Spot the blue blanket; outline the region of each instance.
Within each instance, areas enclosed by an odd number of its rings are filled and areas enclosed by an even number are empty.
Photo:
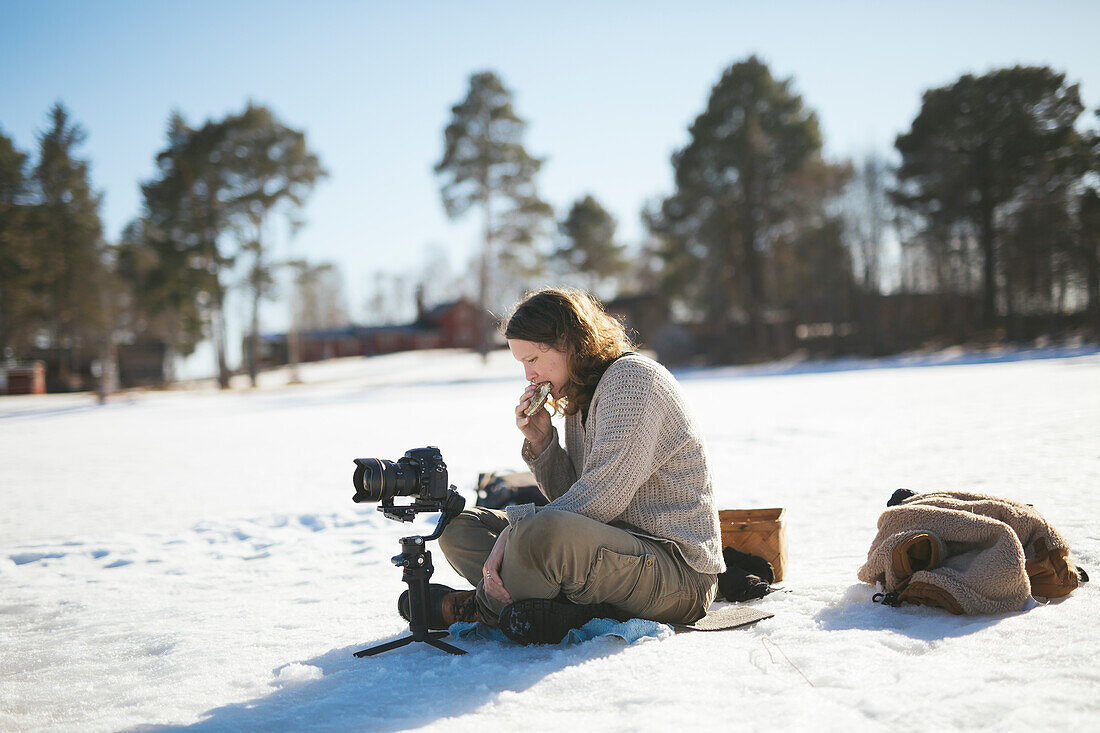
[[[618,622],[611,619],[599,618],[590,621],[581,628],[570,630],[559,645],[575,644],[599,637],[618,637],[629,644],[644,638],[662,639],[674,633],[671,626],[653,621],[635,618],[624,622]],[[449,627],[449,634],[456,639],[473,640],[486,640],[507,643],[513,643],[502,631],[479,622],[456,622]]]

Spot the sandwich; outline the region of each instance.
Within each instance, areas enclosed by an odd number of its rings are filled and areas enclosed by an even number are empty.
[[[531,417],[541,409],[546,402],[550,394],[551,386],[551,382],[545,382],[537,386],[535,393],[532,397],[528,406],[523,412],[527,417]]]

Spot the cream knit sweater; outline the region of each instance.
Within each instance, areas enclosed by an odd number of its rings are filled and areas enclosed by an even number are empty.
[[[531,444],[525,440],[522,452],[540,487],[551,501],[545,508],[529,504],[506,508],[511,525],[540,510],[551,509],[570,511],[655,539],[672,542],[689,566],[702,573],[724,572],[718,515],[714,502],[712,482],[702,435],[673,376],[656,361],[630,353],[613,362],[599,382],[590,405],[586,430],[579,414],[566,416],[564,450],[555,427],[549,446],[538,457],[531,455]]]

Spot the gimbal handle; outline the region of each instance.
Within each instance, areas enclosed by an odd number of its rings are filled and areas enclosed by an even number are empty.
[[[447,524],[461,513],[464,508],[465,500],[452,486],[448,491],[447,497],[443,501],[439,509],[441,515],[432,534],[424,538],[425,542],[437,539],[443,532]]]

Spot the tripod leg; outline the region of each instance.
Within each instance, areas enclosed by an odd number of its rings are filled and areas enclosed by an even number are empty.
[[[454,655],[463,655],[468,652],[445,642],[434,636],[430,638],[424,639],[425,642],[437,648]]]
[[[354,657],[361,658],[375,655],[405,646],[415,641],[422,641],[449,653],[459,655],[466,654],[467,652],[445,642],[439,641],[440,637],[446,636],[449,632],[443,631],[428,632],[426,638],[418,639],[411,635],[354,653]]]
[[[359,658],[376,655],[390,650],[402,647],[414,641],[413,636],[409,636],[379,645],[354,653],[354,656]]]

